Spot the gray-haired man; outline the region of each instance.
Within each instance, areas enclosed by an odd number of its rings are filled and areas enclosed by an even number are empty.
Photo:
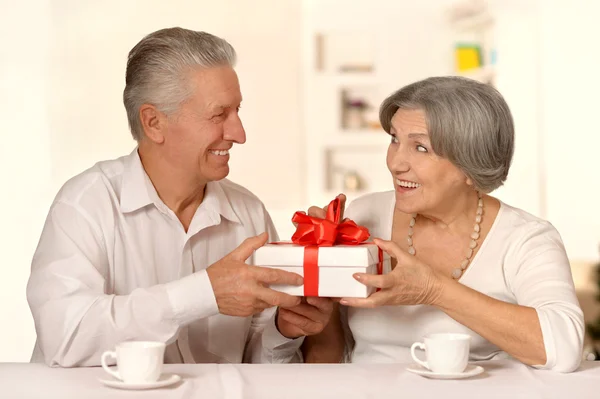
[[[132,135],[139,145],[129,156],[99,163],[66,183],[53,202],[34,258],[27,293],[38,336],[32,360],[63,367],[99,365],[102,352],[125,340],[148,340],[166,342],[165,362],[285,362],[297,360],[303,336],[320,332],[327,322],[332,308],[329,300],[314,298],[300,304],[300,299],[268,289],[269,284],[302,284],[302,278],[295,274],[245,264],[254,249],[277,237],[272,221],[260,200],[244,188],[225,179],[229,172],[228,162],[233,144],[243,144],[247,138],[238,113],[242,99],[235,69],[235,51],[226,41],[207,33],[173,28],[155,32],[147,36],[132,49],[128,58],[124,102]],[[274,321],[274,305],[291,309],[284,318]]]

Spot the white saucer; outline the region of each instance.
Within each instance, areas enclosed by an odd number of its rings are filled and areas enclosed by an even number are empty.
[[[114,379],[99,379],[100,382],[109,387],[120,389],[132,390],[136,390],[151,389],[165,387],[172,385],[180,381],[181,377],[175,374],[162,374],[158,381],[154,382],[138,383],[126,383],[122,381]]]
[[[411,372],[428,378],[437,379],[460,379],[472,377],[480,374],[484,371],[483,367],[476,365],[468,364],[466,368],[463,372],[459,373],[436,373],[427,369],[420,365],[416,364],[412,364],[406,369]]]

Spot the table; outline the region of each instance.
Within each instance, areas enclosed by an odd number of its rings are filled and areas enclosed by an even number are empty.
[[[312,365],[298,364],[275,365],[223,364],[195,364],[165,365],[164,372],[180,374],[184,379],[176,385],[168,388],[142,391],[126,391],[106,387],[97,380],[108,375],[99,367],[67,369],[51,368],[41,364],[15,363],[0,363],[0,399],[25,398],[59,398],[63,399],[80,398],[164,398],[173,399],[186,398],[267,399],[300,398],[304,399],[331,398],[353,399],[358,398],[466,398],[559,398],[563,399],[600,398],[600,362],[584,362],[577,372],[566,374],[532,369],[512,360],[497,360],[476,363],[485,368],[485,372],[478,376],[463,380],[432,380],[408,372],[403,364],[379,364],[375,365],[343,364]]]

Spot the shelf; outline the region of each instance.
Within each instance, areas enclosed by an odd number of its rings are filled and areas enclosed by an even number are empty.
[[[486,1],[482,0],[464,0],[455,2],[453,6],[448,9],[448,20],[453,29],[460,31],[468,31],[485,29],[493,25],[494,20],[491,14],[489,13]]]
[[[377,75],[373,72],[370,73],[337,73],[333,75],[324,75],[328,80],[332,78],[335,83],[339,86],[367,86],[378,85],[382,83],[377,77]]]
[[[494,25],[494,19],[489,13],[485,12],[483,13],[457,19],[450,22],[454,29],[460,32],[471,31],[483,30],[489,28]]]

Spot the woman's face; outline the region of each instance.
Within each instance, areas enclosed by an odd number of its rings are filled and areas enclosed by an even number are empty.
[[[416,213],[441,212],[446,208],[451,208],[453,199],[467,190],[471,190],[469,181],[462,171],[446,159],[435,154],[430,143],[425,113],[420,109],[410,110],[399,109],[392,118],[390,132],[392,139],[387,152],[387,165],[392,175],[396,196],[396,207],[399,211],[409,214]]]

